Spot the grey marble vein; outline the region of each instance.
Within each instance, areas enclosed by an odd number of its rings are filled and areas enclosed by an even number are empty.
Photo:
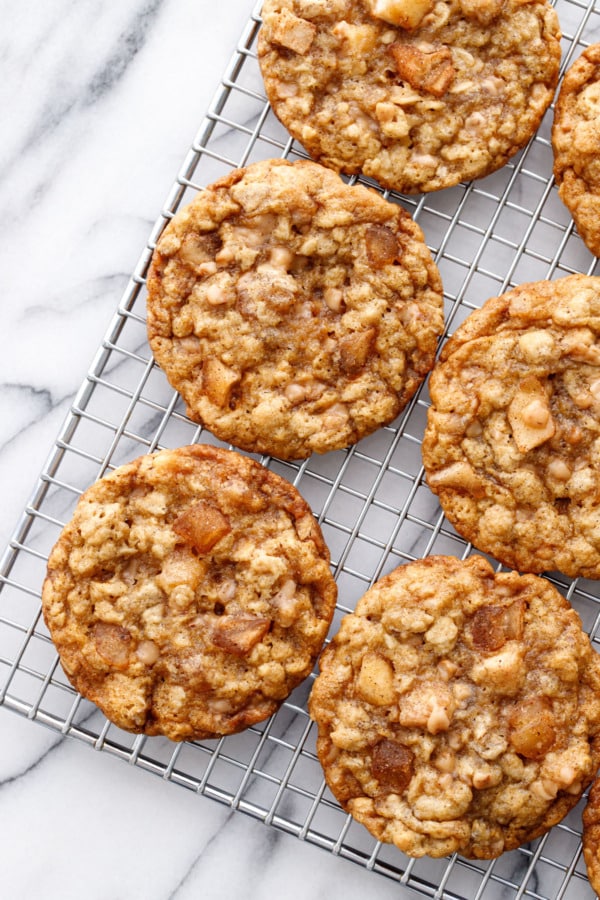
[[[182,890],[188,886],[193,880],[198,868],[202,863],[205,854],[217,845],[226,830],[231,819],[235,813],[230,811],[220,826],[210,837],[197,854],[173,890],[168,895],[164,900],[176,900],[181,894]]]
[[[125,74],[131,63],[146,44],[149,31],[154,26],[166,0],[154,0],[145,4],[143,9],[133,15],[128,26],[120,36],[112,55],[100,69],[91,78],[83,95],[84,104],[94,103],[112,89]]]
[[[22,779],[27,777],[45,763],[52,753],[54,753],[64,740],[62,736],[53,741],[55,742],[31,763],[19,771],[12,775],[0,779],[0,791],[18,782]]]

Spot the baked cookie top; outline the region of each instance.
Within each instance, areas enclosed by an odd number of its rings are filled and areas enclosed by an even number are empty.
[[[596,894],[600,894],[600,779],[597,778],[591,787],[587,803],[583,812],[583,854],[590,883]]]
[[[162,734],[174,740],[208,738],[236,732],[271,715],[292,690],[310,672],[328,630],[336,601],[336,587],[330,572],[328,551],[309,507],[292,485],[256,462],[231,451],[199,445],[142,456],[98,481],[83,494],[50,556],[42,595],[44,616],[67,676],[78,691],[98,705],[109,719],[125,730],[152,735]]]
[[[559,188],[559,195],[571,213],[580,235],[587,246],[594,255],[600,256],[600,160],[598,150],[600,146],[600,44],[594,44],[584,51],[567,71],[563,79],[555,107],[552,135],[552,143],[554,154],[554,175]]]
[[[558,570],[569,576],[600,577],[600,277],[576,275],[562,279],[526,284],[488,301],[483,308],[472,313],[446,344],[430,381],[431,404],[422,449],[428,485],[439,497],[444,512],[457,531],[479,549],[496,557],[508,567],[531,572]]]
[[[320,670],[310,697],[310,712],[318,726],[317,750],[328,784],[340,803],[379,840],[390,842],[409,855],[439,857],[454,852],[473,858],[492,858],[544,833],[575,805],[600,762],[600,663],[575,611],[550,583],[535,575],[495,572],[484,558],[431,557],[400,567],[380,580],[359,600],[355,613],[344,617],[339,631],[320,658]]]
[[[532,137],[553,97],[558,78],[561,51],[559,21],[553,8],[544,0],[523,3],[519,0],[264,0],[258,48],[259,59],[269,101],[282,123],[314,158],[338,171],[369,175],[388,188],[407,193],[434,191],[489,174],[502,165]]]
[[[441,279],[418,226],[402,208],[363,186],[349,186],[331,171],[309,161],[266,160],[236,171],[204,190],[170,222],[157,244],[148,278],[148,334],[155,358],[186,402],[189,416],[209,428],[218,438],[243,449],[290,459],[347,447],[396,417],[433,365],[437,339],[443,328]]]

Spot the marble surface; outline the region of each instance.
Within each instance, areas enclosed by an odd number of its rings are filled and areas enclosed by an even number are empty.
[[[0,0],[0,117],[4,125],[0,142],[0,270],[2,322],[0,364],[0,448],[0,545],[7,543],[178,170],[254,6],[254,0],[121,0],[117,3],[106,0],[47,0],[42,4],[18,4]],[[381,878],[213,802],[165,782],[0,708],[0,845],[3,851],[0,895],[12,900],[85,898],[95,900],[274,897],[283,887],[287,898],[363,897],[376,883],[379,898],[399,897],[398,888]]]
[[[0,0],[0,116],[4,126],[0,140],[0,306],[2,313],[0,368],[0,547],[4,548],[24,507],[186,153],[255,4],[255,0],[89,0],[18,4]],[[373,896],[381,900],[415,897],[414,892],[218,804],[59,735],[0,707],[0,846],[3,852],[0,897],[21,900],[44,896],[44,900],[187,900],[193,898],[271,898],[281,893],[290,900]],[[590,259],[577,243],[569,264],[585,270]],[[501,869],[510,878],[528,859],[516,857]],[[583,879],[567,897],[593,897]],[[450,192],[436,199],[442,214],[454,198]],[[553,197],[550,217],[568,219]],[[444,273],[450,292],[455,291],[450,264]],[[447,217],[431,218],[430,226],[446,228]],[[539,166],[548,168],[547,146]],[[550,872],[558,884],[563,874]]]

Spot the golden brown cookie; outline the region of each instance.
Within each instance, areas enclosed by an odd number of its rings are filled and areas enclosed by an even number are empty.
[[[433,365],[436,343],[443,326],[441,281],[420,229],[403,209],[363,186],[347,186],[331,171],[309,161],[266,160],[235,171],[202,192],[169,223],[157,245],[148,279],[148,333],[155,358],[186,402],[189,416],[209,428],[217,437],[242,449],[288,458],[301,458],[348,446],[396,417]]]
[[[546,832],[575,805],[600,764],[600,663],[574,609],[550,583],[538,576],[494,571],[484,558],[432,557],[402,566],[380,580],[359,600],[355,613],[344,617],[339,631],[320,658],[320,671],[310,696],[310,713],[318,725],[317,751],[329,786],[343,807],[380,841],[391,842],[408,855],[441,857],[454,851],[471,858],[492,858]]]
[[[280,121],[314,158],[337,171],[365,174],[378,180],[383,186],[407,193],[433,191],[487,175],[504,165],[534,134],[554,96],[561,57],[558,15],[546,0],[387,0],[265,0],[262,10],[263,25],[257,49],[268,98]]]
[[[600,894],[600,779],[596,778],[590,790],[588,800],[583,812],[583,854],[590,883],[596,894]]]
[[[600,43],[589,46],[568,69],[563,79],[556,103],[552,133],[552,143],[554,154],[554,175],[559,188],[559,195],[571,213],[580,235],[587,246],[594,255],[600,256]]]
[[[468,317],[444,348],[430,381],[431,405],[422,450],[428,485],[437,495],[448,519],[462,536],[509,567],[530,572],[558,570],[567,575],[600,578],[600,277],[576,275],[562,279],[524,284],[487,303]]]
[[[44,617],[72,685],[101,708],[108,718],[125,730],[151,735],[162,734],[174,740],[208,738],[236,732],[271,715],[294,688],[310,671],[327,633],[335,605],[336,587],[329,570],[329,555],[320,530],[307,505],[292,485],[256,462],[234,452],[207,446],[191,446],[141,457],[104,477],[84,493],[50,556],[42,597]]]

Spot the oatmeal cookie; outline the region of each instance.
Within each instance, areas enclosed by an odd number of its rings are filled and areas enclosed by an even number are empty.
[[[590,883],[596,894],[600,894],[600,778],[597,778],[591,787],[587,803],[583,812],[583,854]]]
[[[405,210],[366,187],[345,185],[332,171],[308,161],[266,160],[236,171],[203,191],[171,221],[158,242],[148,278],[148,334],[155,358],[186,402],[189,416],[209,428],[217,437],[244,450],[298,459],[347,446],[397,417],[433,365],[437,339],[443,328],[442,289],[439,274],[418,226]]]
[[[422,450],[429,487],[438,495],[445,514],[456,530],[480,550],[491,554],[509,567],[530,572],[558,570],[567,575],[600,578],[600,277],[576,275],[556,280],[524,284],[487,303],[468,317],[444,348],[430,381],[431,404]]]
[[[309,712],[318,725],[317,751],[329,786],[343,807],[381,841],[390,842],[409,855],[439,857],[454,852],[473,858],[491,859],[546,832],[575,805],[600,764],[600,661],[569,602],[544,578],[512,572],[497,574],[481,556],[462,561],[449,557],[432,557],[402,566],[380,580],[359,600],[355,613],[344,617],[339,631],[320,658],[321,670],[311,692]]]
[[[269,101],[282,123],[314,158],[337,171],[366,174],[386,187],[406,193],[433,191],[487,175],[504,165],[533,135],[553,97],[557,85],[561,52],[558,15],[546,0],[406,0],[264,0],[258,48],[259,59]]]
[[[600,256],[600,45],[595,43],[582,53],[565,74],[556,102],[552,134],[552,143],[554,154],[554,175],[559,188],[559,196],[571,213],[581,237],[594,256]]]
[[[239,731],[271,715],[294,688],[310,671],[327,633],[335,605],[336,587],[329,569],[329,555],[320,530],[307,505],[292,485],[256,462],[231,451],[199,445],[145,455],[105,476],[84,493],[50,556],[42,595],[44,617],[72,685],[101,708],[109,719],[125,730],[152,735],[162,734],[174,740],[210,738]]]

